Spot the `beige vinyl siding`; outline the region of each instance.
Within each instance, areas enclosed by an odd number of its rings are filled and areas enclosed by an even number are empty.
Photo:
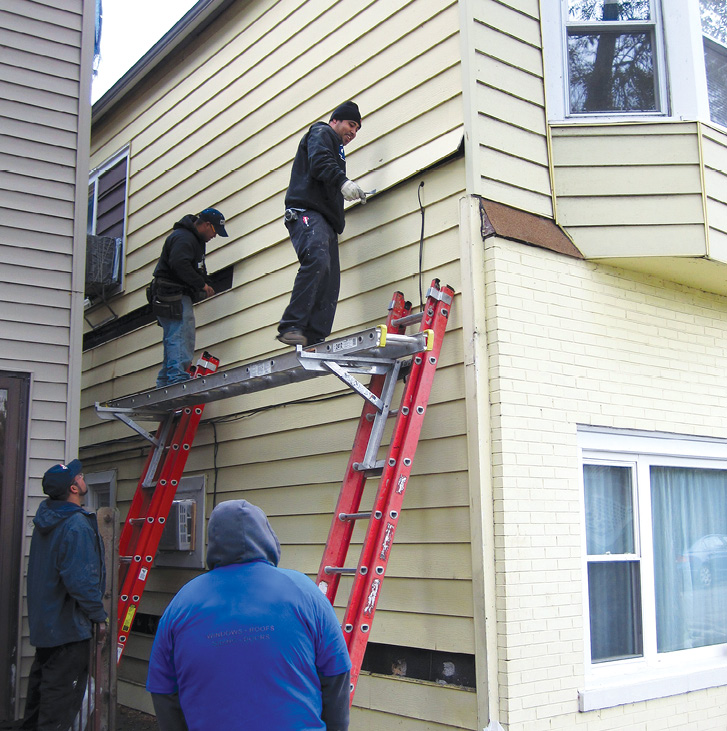
[[[43,497],[40,485],[41,474],[55,461],[64,461],[76,450],[78,399],[77,380],[80,346],[78,272],[83,270],[83,257],[78,257],[79,225],[79,200],[82,208],[87,194],[76,185],[79,165],[86,170],[89,114],[88,91],[81,92],[82,85],[89,84],[92,41],[85,34],[93,24],[93,8],[79,0],[70,0],[59,7],[57,3],[22,0],[5,0],[0,13],[3,42],[0,57],[0,256],[3,262],[0,281],[0,370],[31,373],[26,475],[27,482],[24,556],[28,551],[32,525],[30,521]],[[27,604],[24,598],[22,610],[18,710],[21,711],[33,649],[28,642]]]
[[[474,67],[468,71],[475,79],[473,104],[475,117],[470,154],[474,155],[474,193],[511,206],[545,216],[553,216],[548,159],[542,53],[538,1],[485,0],[472,4],[473,12],[471,39],[474,46]]]
[[[727,134],[708,125],[700,125],[704,171],[704,181],[707,215],[710,258],[727,264]]]

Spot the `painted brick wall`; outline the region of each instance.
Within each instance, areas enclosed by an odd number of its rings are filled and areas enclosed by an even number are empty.
[[[654,731],[658,729],[723,730],[727,727],[727,687],[585,713],[578,713],[578,691],[584,684],[580,493],[577,424],[727,437],[727,299],[677,285],[498,239],[488,239],[486,304],[490,358],[496,534],[498,633],[502,722],[509,731],[581,728],[596,731],[619,729]]]

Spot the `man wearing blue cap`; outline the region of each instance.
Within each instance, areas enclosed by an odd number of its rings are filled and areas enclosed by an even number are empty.
[[[197,215],[187,215],[174,224],[172,233],[166,238],[148,293],[153,313],[163,330],[163,362],[157,378],[157,388],[167,386],[190,378],[189,369],[193,359],[195,343],[195,322],[192,305],[215,294],[205,267],[206,243],[218,235],[228,237],[223,214],[218,209],[208,208]]]
[[[107,615],[102,602],[105,580],[104,554],[95,516],[80,507],[87,490],[80,460],[74,459],[69,464],[55,464],[43,475],[42,486],[48,498],[42,502],[35,516],[28,568],[28,605],[30,641],[36,650],[30,673],[25,713],[21,728],[42,731],[67,731],[81,707],[88,674],[89,652],[94,623],[101,625],[100,636],[104,634]]]

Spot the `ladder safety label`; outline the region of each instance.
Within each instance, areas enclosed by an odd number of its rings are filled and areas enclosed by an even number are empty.
[[[256,377],[258,376],[270,374],[272,370],[272,366],[269,360],[256,363],[250,365],[249,372],[251,377]]]
[[[338,352],[350,349],[356,347],[358,341],[356,337],[352,337],[354,338],[349,338],[332,343],[331,350],[332,348],[332,352]]]
[[[404,475],[400,475],[397,482],[397,486],[396,490],[397,494],[401,494],[404,492],[407,480],[407,477]]]
[[[375,579],[372,583],[371,590],[368,596],[366,605],[363,611],[363,615],[371,615],[373,612],[376,600],[381,583],[381,579]]]
[[[139,573],[139,580],[144,582],[146,578],[148,573],[148,569],[146,568],[142,568]]]
[[[130,630],[131,625],[136,612],[136,606],[131,605],[128,610],[122,626],[122,631],[127,634]]]
[[[391,546],[393,534],[395,527],[392,523],[387,523],[384,539],[382,545],[382,549],[379,555],[381,560],[385,561],[387,557],[387,554]]]

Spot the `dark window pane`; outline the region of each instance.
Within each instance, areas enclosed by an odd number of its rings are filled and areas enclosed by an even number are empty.
[[[95,187],[93,184],[89,186],[88,200],[87,219],[87,234],[93,234],[94,212],[94,197]]]
[[[704,49],[710,114],[711,120],[717,123],[727,127],[727,49],[705,37],[704,42]]]
[[[126,157],[100,176],[98,180],[98,190],[96,234],[100,236],[119,238],[123,237],[124,209],[126,190],[126,174],[127,160]]]
[[[641,616],[640,577],[639,563],[635,562],[600,562],[588,564],[589,609],[591,641],[591,658],[594,663],[643,656]]]
[[[599,21],[614,21],[651,20],[649,0],[569,0],[568,7],[569,20],[586,22]]]
[[[570,109],[571,113],[638,111],[657,111],[654,60],[652,36],[651,32],[618,33],[614,32],[570,32],[568,36],[568,60]]]
[[[635,553],[633,502],[632,497],[631,468],[626,467],[585,464],[584,469],[585,503],[587,550],[588,555],[622,554]]]

